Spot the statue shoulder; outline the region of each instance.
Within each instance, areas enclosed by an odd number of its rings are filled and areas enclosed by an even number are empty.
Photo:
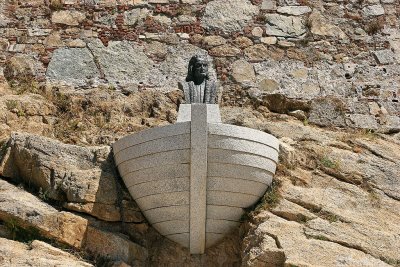
[[[179,89],[184,91],[188,89],[189,87],[189,86],[188,82],[184,81],[180,82],[178,82],[178,87]]]

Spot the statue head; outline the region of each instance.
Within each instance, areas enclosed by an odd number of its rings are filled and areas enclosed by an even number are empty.
[[[209,79],[208,68],[208,61],[205,55],[195,55],[190,59],[188,67],[188,73],[186,79],[187,82],[192,81],[196,83],[200,83],[205,79]]]

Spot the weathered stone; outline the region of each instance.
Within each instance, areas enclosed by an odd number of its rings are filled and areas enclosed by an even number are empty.
[[[322,98],[314,100],[311,105],[311,109],[309,117],[309,122],[314,123],[321,126],[336,126],[343,127],[346,125],[345,120],[345,108],[344,103],[339,99],[335,98],[331,98]]]
[[[373,5],[364,7],[362,10],[364,16],[377,16],[384,15],[385,13],[385,11],[381,4],[377,4],[379,5]]]
[[[46,76],[51,81],[59,81],[68,83],[72,85],[81,86],[86,84],[90,81],[98,79],[100,74],[94,61],[93,55],[91,53],[87,48],[73,48],[69,49],[65,48],[61,48],[56,50],[53,54],[52,58],[47,69]]]
[[[9,22],[9,20],[5,14],[6,3],[7,2],[4,1],[0,2],[0,27],[6,27],[8,22]]]
[[[133,9],[125,12],[124,15],[124,24],[129,26],[133,26],[140,22],[144,20],[150,12],[148,9],[144,8],[136,8],[138,9]]]
[[[255,37],[262,37],[264,31],[263,30],[261,27],[254,27],[252,31],[252,35]]]
[[[376,61],[380,64],[386,65],[387,64],[395,63],[395,54],[390,49],[386,49],[384,50],[380,50],[374,51],[372,52]]]
[[[258,7],[253,5],[247,0],[243,1],[237,0],[229,1],[219,0],[215,0],[209,2],[206,7],[204,15],[201,21],[202,25],[206,28],[212,30],[220,30],[228,33],[236,31],[242,31],[244,27],[258,11]]]
[[[258,44],[251,46],[244,49],[244,53],[247,59],[251,61],[261,61],[266,60],[271,57],[271,53],[265,45],[261,44]]]
[[[90,214],[98,218],[109,221],[117,221],[121,220],[120,208],[118,205],[118,187],[111,159],[109,158],[110,149],[107,147],[97,147],[87,148],[68,145],[49,139],[33,135],[13,134],[9,144],[11,151],[11,155],[6,162],[2,175],[8,177],[15,179],[21,179],[27,182],[46,193],[48,198],[65,202],[64,206],[69,209]],[[29,162],[33,167],[28,170],[23,167]],[[144,218],[138,217],[138,223]]]
[[[161,23],[159,24],[164,24],[169,25],[172,21],[169,17],[162,15],[156,15],[158,16],[154,16],[153,18],[155,21]]]
[[[212,47],[226,44],[226,40],[223,37],[215,35],[210,35],[212,36],[208,36],[204,37],[203,41],[202,41],[204,45]]]
[[[134,266],[142,266],[147,258],[148,254],[146,249],[132,242],[126,237],[122,235],[118,235],[110,232],[100,230],[89,226],[87,230],[87,240],[89,240],[84,248],[92,254],[98,256],[106,257],[112,260],[122,260]]]
[[[312,10],[310,7],[306,6],[286,6],[282,7],[277,8],[277,12],[282,14],[299,16],[300,15],[306,14],[312,11]]]
[[[241,50],[233,46],[226,44],[224,45],[218,46],[213,48],[210,50],[210,54],[213,56],[220,57],[233,57],[237,55],[241,52]]]
[[[272,79],[262,79],[258,84],[258,88],[264,92],[267,93],[275,93],[279,88],[279,83]]]
[[[237,37],[234,41],[235,45],[236,45],[240,48],[242,49],[250,46],[254,44],[253,43],[252,40],[244,36],[241,36]]]
[[[82,48],[86,47],[86,43],[83,40],[79,39],[74,39],[67,43],[68,46],[71,47],[78,48]]]
[[[299,37],[306,33],[306,29],[302,18],[294,16],[287,16],[276,14],[266,14],[265,16],[267,21],[266,26],[266,34],[275,36],[288,37]]]
[[[44,39],[44,43],[46,46],[53,47],[59,47],[64,45],[64,43],[61,39],[61,37],[57,32],[53,32],[53,33],[46,37],[45,41]]]
[[[272,44],[276,44],[277,42],[277,38],[273,36],[271,37],[262,37],[260,40],[262,43],[272,45]]]
[[[85,14],[78,11],[60,10],[62,11],[56,11],[52,14],[52,18],[51,19],[53,23],[65,24],[66,25],[75,26],[79,25],[82,21],[86,19],[86,18]]]
[[[378,126],[377,122],[374,116],[361,114],[350,114],[348,118],[349,120],[347,123],[349,126],[357,128],[366,129],[371,129],[375,130],[379,127]]]
[[[295,43],[283,40],[278,40],[278,45],[282,47],[295,47],[296,45]]]
[[[277,264],[281,264],[302,265],[335,266],[339,260],[343,266],[377,266],[388,267],[389,265],[384,262],[358,250],[345,247],[333,242],[327,242],[323,240],[318,240],[317,236],[308,236],[304,231],[303,226],[299,223],[285,220],[270,213],[265,212],[264,215],[259,215],[259,217],[264,216],[265,222],[260,224],[254,231],[259,236],[273,236],[275,242],[266,243],[258,240],[257,244],[258,248],[264,252],[267,256],[271,256],[280,251],[285,256],[280,256],[281,261]],[[322,258],[316,259],[315,256],[316,253],[323,254]],[[259,265],[265,262],[264,258],[260,258]],[[298,249],[295,244],[301,244],[301,249]],[[277,249],[276,244],[279,244],[279,250]],[[253,264],[244,266],[255,266]]]
[[[154,62],[145,55],[142,48],[135,45],[135,46],[126,41],[118,42],[110,42],[106,48],[100,41],[95,41],[88,44],[90,50],[96,59],[104,76],[107,81],[115,85],[144,84],[156,86],[160,86],[164,78],[161,76],[159,71],[154,64]]]
[[[77,248],[82,248],[84,241],[86,229],[88,224],[87,220],[68,212],[60,212],[49,205],[42,202],[34,196],[10,184],[3,180],[0,180],[0,200],[2,204],[0,208],[0,219],[3,221],[15,220],[15,223],[20,226],[26,228],[32,227],[38,229],[41,234],[47,237]]]
[[[314,10],[309,17],[309,20],[311,28],[311,33],[317,35],[334,37],[336,38],[343,39],[347,38],[346,34],[337,26],[334,25],[328,22],[326,18],[323,17],[319,11]]]
[[[28,245],[23,243],[2,238],[0,238],[0,253],[1,255],[0,264],[6,266],[56,266],[87,267],[94,266],[81,260],[73,255],[41,241],[35,240]]]
[[[11,83],[15,83],[13,82],[20,83],[31,82],[36,75],[37,69],[35,65],[37,64],[32,57],[25,55],[16,55],[9,59],[6,64],[4,71],[4,77]]]
[[[234,79],[238,82],[252,82],[255,78],[255,74],[253,66],[251,64],[244,60],[237,60],[239,61],[235,61],[232,65],[232,75]]]
[[[275,0],[263,0],[261,4],[261,10],[275,10],[277,9],[277,5]]]

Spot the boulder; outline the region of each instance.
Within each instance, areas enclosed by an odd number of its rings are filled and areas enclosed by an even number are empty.
[[[0,238],[0,265],[5,266],[37,266],[48,267],[57,266],[80,267],[88,267],[93,266],[92,264],[85,262],[75,256],[60,249],[54,247],[42,241],[35,240],[29,244],[26,244],[2,238]]]
[[[89,148],[65,144],[48,138],[28,134],[14,133],[8,143],[10,152],[8,157],[3,159],[3,169],[1,175],[9,177],[15,181],[19,180],[32,186],[46,199],[51,199],[59,201],[68,209],[86,213],[106,221],[121,221],[121,209],[120,205],[121,189],[114,165],[110,147],[93,147]],[[127,217],[136,222],[142,222],[143,218],[138,208],[134,209],[129,208]]]
[[[243,31],[244,26],[251,20],[253,16],[257,14],[259,9],[257,6],[251,4],[251,2],[247,0],[243,1],[239,0],[226,1],[222,0],[215,0],[209,2],[206,6],[204,15],[201,21],[202,26],[210,30],[220,30],[227,33],[238,31]]]

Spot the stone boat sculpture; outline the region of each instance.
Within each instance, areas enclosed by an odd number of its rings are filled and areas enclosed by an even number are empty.
[[[271,135],[257,130],[222,123],[218,105],[201,103],[181,104],[176,124],[150,129],[124,137],[113,144],[114,157],[120,173],[130,193],[151,225],[164,236],[189,249],[191,254],[201,254],[209,247],[215,244],[239,225],[245,208],[253,205],[261,198],[272,181],[278,159],[279,144],[277,139]]]

